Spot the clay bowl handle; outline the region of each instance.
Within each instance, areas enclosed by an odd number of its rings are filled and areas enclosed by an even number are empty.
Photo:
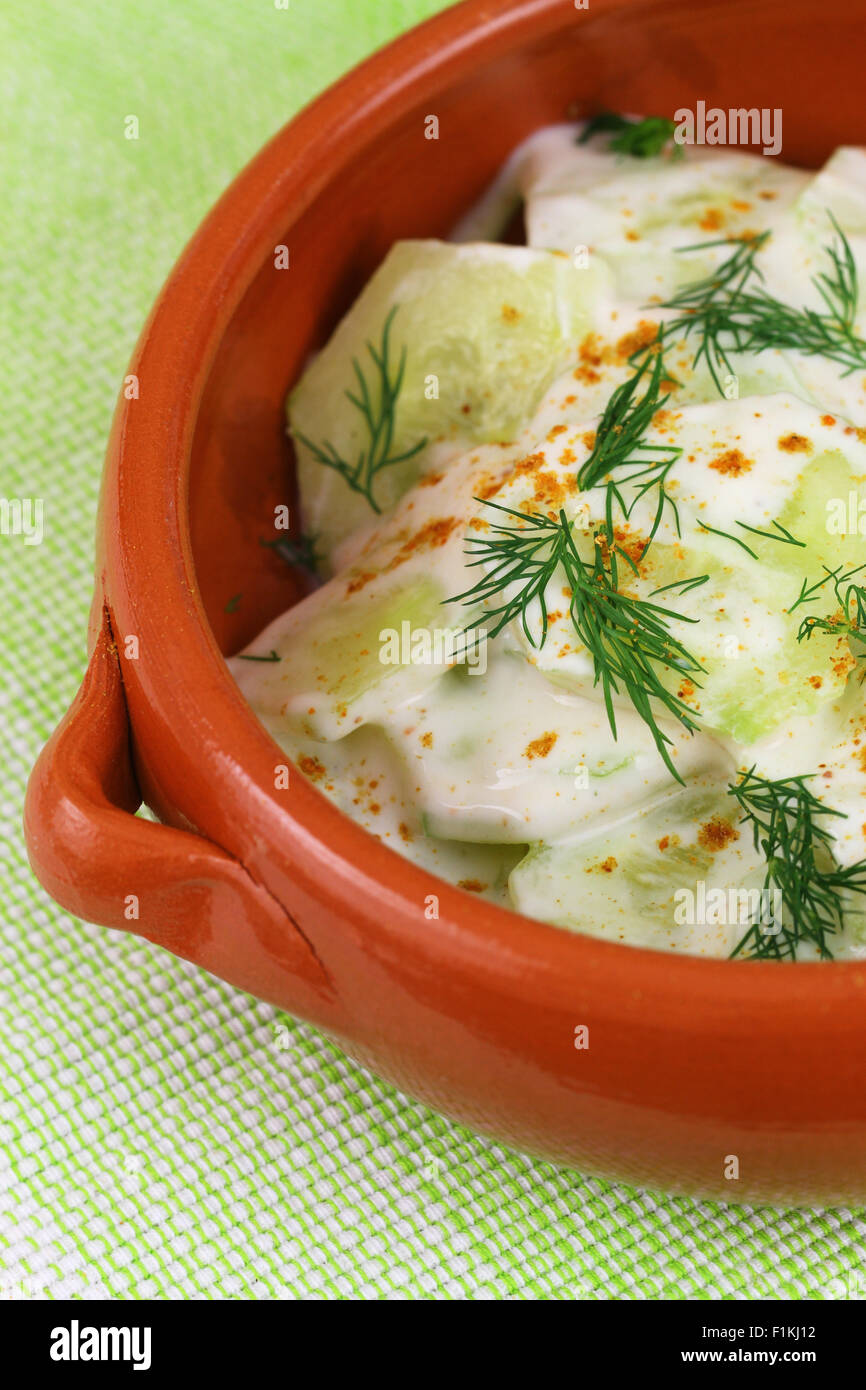
[[[69,711],[41,753],[31,775],[25,800],[24,829],[32,869],[50,895],[75,915],[89,921],[138,934],[262,997],[314,1018],[332,992],[320,962],[286,909],[233,856],[203,836],[136,817],[141,798],[131,759],[131,733],[118,656],[105,611],[83,682]]]

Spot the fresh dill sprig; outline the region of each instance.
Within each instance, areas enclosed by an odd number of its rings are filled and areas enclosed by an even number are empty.
[[[648,117],[638,120],[632,120],[618,113],[603,111],[590,119],[578,139],[578,144],[585,144],[592,136],[602,133],[611,133],[613,137],[609,143],[609,150],[637,158],[648,158],[660,155],[670,144],[674,136],[675,124],[672,119],[661,117]],[[676,144],[672,151],[678,156],[682,155],[682,148]]]
[[[665,341],[697,336],[698,344],[693,361],[693,368],[705,361],[719,393],[724,394],[720,378],[721,369],[733,372],[728,352],[742,350],[744,329],[737,317],[746,285],[753,275],[761,275],[755,258],[770,236],[769,230],[756,236],[738,241],[730,255],[710,274],[686,286],[660,307],[679,311],[677,315],[663,325],[662,334]],[[706,250],[730,243],[724,238],[679,248],[682,253]]]
[[[826,250],[832,264],[831,271],[819,274],[812,280],[827,306],[829,317],[837,322],[840,331],[851,332],[858,307],[858,278],[856,264],[850,245],[834,214],[828,208],[828,214],[839,240],[839,244],[831,244]]]
[[[743,522],[737,521],[736,525],[747,531],[762,538],[771,540],[781,543],[790,544],[800,548],[807,548],[807,543],[797,540],[778,520],[773,520],[771,524],[776,531],[766,531],[749,525]]]
[[[774,520],[771,524],[777,530],[773,531],[766,531],[736,520],[735,525],[761,538],[795,546],[806,549],[806,543],[798,540],[780,523]],[[734,542],[756,560],[760,559],[759,555],[740,537],[720,529],[711,526],[698,519],[697,524],[701,530],[709,532]]]
[[[653,488],[659,489],[656,512],[650,529],[644,553],[657,533],[666,505],[672,511],[676,532],[680,535],[679,513],[675,501],[665,488],[666,477],[683,452],[680,447],[651,445],[644,443],[644,437],[667,396],[661,387],[668,378],[657,340],[647,346],[642,360],[633,374],[613,392],[604,409],[590,454],[577,473],[578,486],[583,491],[604,483],[607,487],[606,520],[608,535],[614,535],[612,511],[615,501],[627,520],[638,502]],[[627,503],[622,490],[624,484],[635,488],[634,498]]]
[[[697,524],[700,530],[716,535],[731,541],[742,549],[756,560],[759,558],[756,552],[742,538],[709,525],[698,519]]]
[[[814,276],[812,282],[824,303],[826,312],[794,308],[772,297],[760,288],[746,295],[741,311],[746,321],[747,332],[744,341],[744,351],[774,348],[795,350],[808,355],[821,355],[845,367],[843,377],[866,366],[866,342],[855,334],[853,327],[858,305],[858,279],[855,261],[847,238],[832,213],[827,212],[838,239],[825,248],[831,268]]]
[[[515,521],[494,524],[489,535],[468,537],[470,567],[485,565],[486,573],[478,583],[452,601],[483,604],[501,600],[489,613],[488,636],[493,637],[517,618],[531,646],[543,646],[547,635],[546,589],[559,569],[564,573],[571,591],[569,613],[577,636],[593,662],[595,683],[601,685],[611,730],[616,737],[613,695],[624,694],[649,728],[660,754],[674,777],[681,781],[669,754],[670,737],[658,727],[654,701],[692,733],[698,726],[692,709],[660,680],[659,666],[692,678],[704,669],[668,628],[671,621],[699,621],[620,591],[619,561],[639,573],[638,563],[617,541],[614,512],[616,506],[627,520],[638,502],[654,487],[659,495],[654,518],[641,553],[642,560],[657,533],[666,506],[671,507],[678,536],[681,530],[676,503],[665,488],[666,475],[683,452],[677,447],[647,445],[643,440],[663,399],[662,382],[667,378],[661,354],[650,344],[636,372],[612,394],[603,413],[590,454],[576,478],[581,491],[605,485],[605,518],[594,527],[592,561],[582,559],[574,540],[575,522],[569,522],[563,509],[557,518],[518,511],[488,500],[486,504]],[[678,580],[654,592],[678,589],[683,593],[709,579],[704,575]],[[541,637],[537,645],[527,615],[535,600],[540,607]],[[629,499],[623,494],[626,484],[634,493]]]
[[[380,346],[376,348],[369,340],[366,345],[373,365],[373,385],[369,383],[358,358],[352,358],[358,391],[346,389],[345,396],[361,414],[369,439],[367,446],[361,450],[353,463],[343,459],[331,442],[316,444],[298,430],[294,431],[295,437],[309,449],[317,461],[341,474],[351,488],[364,496],[377,514],[382,512],[373,495],[373,484],[378,472],[414,457],[427,445],[426,437],[398,455],[392,453],[396,406],[402,387],[408,350],[403,346],[396,367],[390,360],[390,331],[398,306],[394,305],[385,319]]]
[[[676,589],[679,589],[681,594],[688,592],[693,588],[699,587],[709,581],[710,576],[707,574],[691,577],[681,580],[673,581],[652,591],[649,597],[653,597],[658,594]]]
[[[720,394],[724,394],[719,375],[723,369],[732,374],[731,352],[758,352],[768,349],[794,350],[808,356],[823,356],[843,367],[843,376],[866,367],[866,341],[853,332],[859,294],[856,264],[848,241],[832,212],[827,212],[837,238],[824,248],[830,267],[814,276],[812,282],[825,305],[824,311],[793,307],[769,294],[760,282],[763,278],[756,257],[770,236],[769,230],[739,242],[733,252],[712,273],[681,290],[661,306],[678,312],[663,325],[662,334],[665,343],[681,335],[687,340],[694,335],[699,340],[692,365],[705,361]],[[704,250],[727,243],[717,240],[682,248],[683,252]]]
[[[266,655],[239,654],[239,659],[255,662],[270,663],[280,662],[282,658],[279,655],[275,650],[271,649],[270,653]]]
[[[262,547],[271,549],[290,566],[302,568],[312,574],[316,573],[315,538],[302,533],[296,538],[282,536],[272,540],[259,539],[259,543]]]
[[[831,581],[839,611],[835,614],[823,617],[810,615],[803,619],[797,635],[797,641],[809,640],[816,629],[833,635],[843,634],[866,640],[866,587],[852,582],[854,576],[862,572],[866,567],[866,562],[843,573],[844,564],[831,571],[824,565],[825,577],[809,585],[808,580],[804,579],[800,594],[788,612],[794,612],[801,604],[813,601],[822,588]]]
[[[605,405],[590,454],[578,471],[578,484],[581,490],[586,490],[602,482],[628,459],[635,449],[645,449],[642,440],[663,400],[662,383],[666,376],[660,352],[648,351],[634,373],[613,392]],[[645,386],[641,394],[637,391],[643,382]]]
[[[451,600],[455,602],[485,604],[498,597],[503,601],[485,613],[485,627],[489,638],[493,638],[518,617],[528,641],[534,647],[546,644],[548,617],[544,593],[562,562],[567,528],[545,515],[520,512],[489,500],[484,505],[521,522],[518,526],[496,522],[490,524],[491,536],[474,535],[467,538],[467,544],[472,547],[467,566],[493,565],[477,583]],[[541,638],[538,644],[527,622],[530,605],[537,599],[540,605]],[[514,584],[520,584],[519,592],[510,595],[506,592]]]
[[[755,848],[763,853],[766,864],[763,893],[779,894],[783,910],[774,916],[772,928],[763,920],[754,920],[734,949],[731,956],[745,955],[752,959],[795,960],[799,945],[811,943],[823,960],[833,959],[828,940],[842,932],[845,924],[844,892],[866,893],[866,860],[844,868],[837,865],[832,857],[832,836],[824,821],[830,817],[844,817],[844,813],[825,806],[807,786],[813,774],[774,780],[757,775],[753,767],[728,789],[744,813],[741,823],[751,823]]]
[[[501,600],[484,618],[488,637],[494,637],[509,623],[518,619],[531,646],[542,647],[547,638],[548,620],[545,592],[559,570],[571,591],[569,612],[577,636],[593,663],[595,685],[600,685],[612,734],[617,734],[613,695],[624,694],[649,728],[660,755],[674,778],[682,782],[668,751],[673,740],[657,724],[654,701],[690,733],[697,729],[693,710],[662,682],[659,667],[693,679],[703,668],[669,630],[670,621],[697,621],[648,601],[625,594],[617,588],[615,550],[605,522],[593,534],[593,560],[583,559],[574,540],[574,526],[562,508],[557,517],[520,512],[493,502],[487,504],[513,520],[492,525],[488,535],[469,537],[472,558],[468,567],[485,566],[485,573],[476,585],[451,601],[478,604]],[[539,604],[541,633],[539,642],[529,626],[529,609],[536,600]]]
[[[812,600],[828,582],[833,581],[836,594],[839,601],[843,602],[839,596],[841,587],[859,573],[866,569],[866,562],[844,573],[844,563],[831,570],[827,566],[823,566],[825,576],[809,585],[808,579],[804,579],[798,598],[788,611],[793,612],[804,603]]]

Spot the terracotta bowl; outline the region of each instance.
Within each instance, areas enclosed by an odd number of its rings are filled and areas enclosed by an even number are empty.
[[[40,757],[29,784],[25,821],[32,867],[50,893],[77,916],[147,938],[327,1031],[351,1054],[413,1096],[517,1148],[595,1173],[653,1187],[786,1204],[863,1201],[866,1189],[866,964],[782,966],[679,958],[572,935],[494,907],[415,868],[344,817],[299,774],[274,787],[283,756],[242,700],[222,660],[299,596],[289,570],[260,544],[278,503],[291,498],[292,455],[283,430],[283,400],[308,351],[322,341],[396,238],[445,234],[520,140],[538,126],[602,107],[665,114],[703,99],[708,105],[783,108],[785,159],[814,167],[839,143],[866,142],[866,108],[862,100],[862,20],[841,0],[816,11],[810,0],[660,0],[656,3],[472,0],[441,13],[356,69],[282,130],[230,187],[186,250],[151,313],[130,368],[139,394],[118,404],[102,489],[89,670],[73,706]],[[439,115],[439,142],[424,139],[425,115]],[[163,824],[133,815],[143,798]],[[276,269],[276,247],[289,247],[290,269]],[[424,915],[429,894],[438,895],[438,921]],[[574,1046],[579,1026],[588,1027],[588,1048]]]

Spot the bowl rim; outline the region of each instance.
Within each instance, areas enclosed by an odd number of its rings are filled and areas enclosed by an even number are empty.
[[[347,903],[361,897],[380,904],[377,930],[405,954],[417,949],[429,960],[524,996],[543,985],[563,1005],[575,980],[590,977],[617,999],[652,996],[668,1019],[706,1008],[723,1027],[742,1024],[742,1011],[788,1021],[793,1010],[826,1016],[834,1007],[862,1006],[866,962],[800,963],[790,971],[772,963],[682,955],[567,931],[475,897],[413,864],[351,820],[300,774],[292,778],[291,797],[273,791],[273,767],[287,758],[243,698],[216,643],[199,594],[192,554],[188,493],[189,460],[203,390],[227,324],[274,243],[274,229],[296,221],[340,168],[334,141],[372,140],[442,81],[469,75],[476,64],[556,31],[574,10],[571,0],[518,0],[503,8],[487,0],[463,0],[406,33],[353,69],[286,124],[238,174],[201,224],[170,274],[145,324],[129,370],[139,375],[148,404],[120,399],[104,476],[100,512],[100,552],[109,606],[123,606],[144,646],[156,642],[170,679],[142,680],[141,689],[163,729],[197,730],[223,753],[211,778],[214,800],[245,797],[246,827],[238,826],[238,846],[224,845],[244,860],[252,837],[292,836]],[[438,930],[432,934],[419,907],[430,893],[439,898]],[[592,15],[628,9],[634,0],[593,0]],[[153,596],[171,610],[156,614]],[[415,932],[405,930],[413,916],[421,920]]]

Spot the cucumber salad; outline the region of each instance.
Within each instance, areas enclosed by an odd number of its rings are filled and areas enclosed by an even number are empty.
[[[291,393],[286,409],[298,465],[301,526],[276,542],[287,558],[316,572],[316,586],[229,663],[244,696],[299,772],[383,843],[464,890],[555,926],[627,944],[723,958],[828,961],[866,957],[866,149],[840,148],[817,174],[738,150],[675,146],[669,122],[606,116],[587,124],[549,127],[526,141],[450,239],[397,242]]]

